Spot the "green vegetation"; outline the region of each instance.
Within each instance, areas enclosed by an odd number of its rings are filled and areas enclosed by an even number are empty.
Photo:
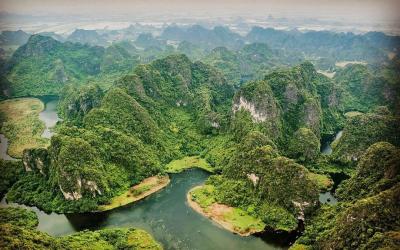
[[[377,195],[356,201],[354,204],[348,204],[338,208],[332,208],[321,211],[321,215],[315,217],[312,223],[306,229],[305,233],[298,241],[299,244],[314,245],[316,248],[347,249],[357,248],[362,249],[370,249],[371,245],[383,249],[398,244],[397,236],[399,228],[399,208],[396,204],[396,200],[399,194],[399,187],[398,185]]]
[[[245,39],[254,42],[246,45],[242,37],[219,26],[210,31],[195,25],[187,30],[170,27],[158,39],[150,34],[139,35],[134,42],[129,41],[117,42],[105,48],[68,42],[62,43],[48,37],[34,35],[14,53],[4,69],[4,77],[0,79],[3,99],[13,96],[60,94],[59,112],[63,120],[49,146],[39,137],[44,127],[36,118],[44,106],[27,104],[10,105],[19,100],[8,100],[1,103],[2,132],[11,140],[10,154],[22,158],[22,162],[0,162],[5,176],[0,185],[2,195],[8,191],[7,198],[12,201],[34,206],[49,212],[54,211],[63,213],[108,210],[142,198],[167,184],[159,179],[165,172],[176,173],[192,167],[199,167],[213,173],[202,188],[192,190],[189,201],[196,203],[204,214],[209,213],[227,229],[246,235],[266,229],[290,232],[298,229],[299,221],[303,221],[306,229],[293,248],[298,249],[365,249],[398,246],[399,150],[399,59],[395,55],[390,62],[384,59],[389,51],[395,51],[391,45],[379,45],[377,34],[359,35],[322,33],[280,32],[270,29],[254,28]],[[54,238],[35,230],[35,219],[17,210],[10,210],[1,215],[1,247],[18,248],[84,248],[90,244],[94,248],[119,249],[147,247],[158,249],[158,245],[143,231],[131,229],[119,229],[84,232],[60,238]],[[108,44],[101,34],[80,30],[72,34],[69,40],[94,44]],[[332,136],[343,129],[343,137],[333,143],[333,155],[320,155],[321,140]],[[318,200],[319,192],[329,190],[334,186],[339,202],[335,205],[321,205]],[[281,68],[296,63],[305,56],[316,62],[317,67],[335,72],[333,79],[320,74],[312,63],[305,62],[293,67]],[[334,65],[336,60],[367,60],[367,65],[352,64],[339,69]],[[332,180],[339,172],[351,176],[336,188]],[[187,56],[174,53],[178,51],[190,52],[189,57],[203,60],[192,63]],[[175,50],[163,38],[181,42]],[[339,47],[341,52],[329,59],[323,53],[330,54]],[[376,55],[384,64],[373,64],[372,55]],[[307,45],[311,41],[321,46],[313,50]],[[198,39],[190,38],[190,32],[201,34]]]
[[[39,221],[35,213],[36,212],[25,210],[25,209],[9,207],[10,208],[0,208],[0,224],[3,224],[7,223],[15,225],[21,227],[25,227],[30,229],[34,229],[38,226],[39,222]]]
[[[342,123],[342,118],[340,114],[339,103],[335,100],[337,96],[335,85],[329,78],[317,73],[312,64],[307,62],[289,69],[275,71],[265,76],[262,81],[249,82],[242,87],[235,95],[233,108],[235,113],[233,124],[233,133],[238,140],[242,139],[249,131],[257,130],[263,133],[274,141],[278,148],[284,152],[289,152],[294,157],[302,158],[301,161],[312,161],[317,157],[319,149],[319,140],[324,135],[334,134],[334,133]],[[297,147],[301,142],[302,138],[307,141],[309,147],[305,146],[301,150]],[[307,148],[307,156],[304,155]]]
[[[39,99],[33,98],[20,98],[16,99],[12,99],[3,101],[0,104],[0,115],[1,131],[9,140],[8,154],[13,157],[21,158],[23,150],[29,148],[43,147],[48,145],[48,140],[40,137],[45,128],[44,122],[40,121],[38,114],[44,109],[44,104]]]
[[[205,185],[191,190],[188,195],[190,199],[196,203],[201,207],[202,211],[198,211],[210,217],[219,223],[226,228],[242,235],[246,235],[254,233],[264,231],[265,225],[261,220],[256,218],[252,216],[247,212],[239,208],[234,208],[217,203],[217,198],[215,197],[214,188],[212,185]]]
[[[12,201],[36,206],[46,211],[69,212],[96,210],[99,205],[108,205],[113,198],[126,192],[130,186],[140,183],[144,179],[163,172],[165,164],[173,160],[188,155],[198,154],[205,148],[200,140],[208,134],[215,133],[227,125],[224,121],[233,91],[220,74],[208,66],[201,63],[191,63],[183,54],[158,60],[148,65],[142,65],[136,68],[133,75],[129,75],[120,79],[106,93],[97,86],[69,87],[62,92],[59,109],[64,119],[63,124],[57,127],[57,135],[53,136],[48,149],[24,150],[24,164],[33,171],[19,180],[8,193],[7,198]],[[49,192],[49,185],[54,191]],[[203,167],[206,162],[200,162]]]
[[[227,164],[222,171],[222,175],[215,175],[210,177],[206,183],[213,186],[213,199],[219,203],[238,208],[263,221],[267,227],[277,230],[291,231],[297,229],[297,221],[296,216],[302,218],[307,211],[315,209],[318,191],[316,179],[306,168],[285,157],[280,156],[276,147],[266,136],[259,132],[251,132],[235,147],[237,148],[232,154]],[[199,202],[206,204],[214,202],[207,196],[207,200]]]
[[[142,230],[133,228],[121,229],[106,229],[95,231],[84,231],[67,236],[61,237],[54,237],[36,230],[38,223],[38,219],[35,213],[21,208],[0,208],[0,247],[3,249],[80,249],[162,249],[161,245],[155,241],[148,233]]]
[[[343,182],[339,187],[337,191],[337,196],[341,202],[333,206],[324,206],[316,212],[310,223],[306,225],[305,232],[298,240],[293,248],[300,247],[299,245],[304,245],[312,249],[323,249],[327,248],[334,249],[369,249],[374,248],[391,249],[392,246],[398,245],[398,240],[397,236],[400,229],[399,218],[398,196],[400,191],[399,180],[399,159],[399,149],[388,143],[384,142],[379,142],[370,146],[359,162],[355,174],[349,179]]]
[[[333,185],[333,181],[327,176],[322,174],[312,173],[310,172],[308,176],[310,179],[315,181],[320,191],[324,191],[329,190],[332,186]]]
[[[0,172],[2,173],[2,177],[0,180],[0,198],[2,199],[4,195],[5,195],[9,188],[11,188],[14,183],[19,180],[19,178],[23,175],[24,171],[23,164],[19,161],[6,161],[2,159],[0,159]]]
[[[99,206],[98,209],[100,211],[105,211],[129,204],[144,198],[168,185],[169,181],[168,176],[154,176],[145,179],[138,184],[132,187],[127,191],[120,195],[112,198],[109,204]]]
[[[385,107],[379,107],[370,113],[362,114],[353,117],[347,118],[343,131],[343,135],[338,141],[333,144],[333,157],[343,162],[357,161],[369,146],[377,142],[384,141],[391,143],[394,145],[400,145],[399,139],[397,135],[400,133],[398,123],[399,125],[400,118],[391,114],[389,110]]]
[[[399,149],[387,142],[378,142],[369,147],[357,165],[356,173],[349,179],[344,181],[343,183],[336,192],[338,197],[342,200],[350,201],[374,195],[395,185],[400,181],[400,153]]]
[[[290,155],[294,158],[296,158],[303,162],[308,161],[315,161],[319,155],[320,147],[320,143],[318,139],[315,135],[310,129],[306,128],[301,128],[295,132],[289,146],[288,150]]]
[[[181,159],[177,160],[174,160],[167,164],[165,168],[167,173],[178,173],[190,168],[196,167],[212,173],[214,170],[206,160],[201,158],[198,156],[192,156],[188,157],[185,157]]]

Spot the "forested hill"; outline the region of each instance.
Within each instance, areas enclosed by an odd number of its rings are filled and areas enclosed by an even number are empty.
[[[14,96],[39,95],[58,95],[63,87],[67,83],[80,83],[85,82],[88,78],[115,71],[122,73],[132,70],[133,66],[137,64],[137,60],[121,47],[111,46],[107,48],[96,46],[83,45],[79,43],[74,43],[68,42],[62,43],[48,36],[34,35],[29,38],[28,42],[17,49],[5,67],[5,75],[11,83],[11,87]]]
[[[133,73],[118,80],[113,87],[104,92],[97,86],[74,87],[66,88],[61,97],[59,109],[64,119],[63,123],[57,130],[57,135],[53,136],[49,149],[31,149],[24,152],[24,162],[34,173],[26,176],[16,184],[7,196],[15,201],[35,205],[47,211],[69,212],[74,211],[89,211],[106,202],[116,194],[147,177],[163,173],[165,164],[172,160],[187,155],[199,154],[202,149],[202,139],[205,133],[213,133],[226,128],[233,89],[217,71],[201,63],[192,63],[184,54],[157,60],[151,64],[138,66]],[[46,195],[40,192],[44,185],[50,185],[56,191]],[[26,185],[37,182],[38,186]]]
[[[373,69],[392,62],[400,48],[400,37],[377,32],[370,32],[365,34],[339,33],[327,31],[313,31],[301,32],[297,30],[286,31],[269,28],[254,27],[245,35],[240,35],[225,27],[219,26],[209,29],[198,25],[183,27],[171,25],[165,28],[159,37],[148,31],[140,33],[132,33],[132,27],[116,31],[76,30],[66,38],[53,33],[41,33],[31,36],[21,31],[14,32],[10,31],[1,33],[2,46],[10,46],[15,49],[6,51],[0,57],[0,66],[2,74],[11,84],[8,96],[17,96],[54,94],[58,95],[65,83],[85,84],[89,82],[95,82],[107,88],[111,86],[115,79],[131,71],[140,63],[148,63],[169,55],[184,53],[193,61],[199,60],[215,67],[220,70],[231,84],[238,86],[249,80],[261,79],[264,75],[282,67],[294,66],[308,59],[320,70],[327,70],[331,74],[340,70],[340,63],[350,62],[366,64]]]
[[[254,218],[269,231],[289,233],[306,228],[293,248],[360,248],[389,247],[396,243],[399,230],[399,167],[400,125],[399,57],[395,56],[378,63],[352,62],[335,68],[331,75],[322,74],[317,62],[304,61],[304,54],[298,57],[297,39],[308,41],[316,50],[305,46],[304,51],[315,56],[323,51],[350,50],[354,52],[352,59],[368,60],[372,58],[357,58],[359,50],[369,50],[372,45],[371,53],[385,55],[395,49],[392,44],[396,38],[388,38],[390,43],[383,42],[376,33],[357,36],[350,34],[337,35],[343,42],[342,46],[331,33],[322,33],[321,41],[312,33],[303,34],[280,32],[256,28],[247,37],[256,43],[235,45],[242,38],[223,28],[216,28],[211,31],[197,26],[190,29],[169,28],[163,35],[171,39],[186,39],[187,34],[204,34],[203,41],[194,39],[174,48],[160,38],[145,33],[133,41],[118,42],[106,48],[99,46],[68,42],[60,42],[50,37],[34,35],[12,55],[1,79],[2,98],[54,94],[59,96],[58,112],[63,120],[57,124],[49,147],[24,149],[22,161],[0,162],[9,173],[1,191],[7,194],[7,200],[37,207],[48,212],[54,211],[62,213],[95,211],[102,205],[110,204],[112,199],[148,177],[165,175],[167,163],[187,156],[196,157],[210,164],[213,173],[199,192],[206,205],[219,203]],[[320,201],[319,194],[330,190],[337,193],[338,203],[329,205]],[[96,44],[97,34],[85,36],[81,30],[69,38]],[[178,53],[181,48],[204,55],[201,60],[193,61],[186,55]],[[321,154],[321,143],[334,139],[331,154]],[[278,43],[284,39],[292,50],[274,48]],[[269,32],[277,36],[277,40],[265,41]],[[227,47],[210,48],[209,44],[220,44]],[[347,59],[346,55],[337,55],[342,59]],[[340,130],[343,137],[336,136]]]

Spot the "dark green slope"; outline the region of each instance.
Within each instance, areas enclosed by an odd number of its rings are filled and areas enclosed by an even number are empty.
[[[22,208],[0,208],[0,248],[3,249],[89,249],[163,249],[146,231],[132,228],[118,229],[106,229],[94,231],[85,231],[62,237],[53,237],[45,233],[38,231],[37,228],[39,222],[37,216],[33,211],[29,211]]]
[[[58,95],[63,87],[68,83],[83,83],[92,77],[98,77],[103,74],[116,73],[114,72],[122,73],[131,70],[137,61],[128,54],[122,47],[111,46],[106,49],[100,47],[68,42],[62,43],[50,37],[38,35],[34,35],[29,38],[27,43],[17,49],[7,64],[6,76],[11,83],[11,87],[14,89],[13,96],[40,95]]]
[[[192,63],[184,56],[171,56],[148,65],[141,65],[135,71],[135,75],[124,77],[104,93],[98,86],[71,87],[64,89],[59,108],[64,119],[63,125],[58,128],[57,135],[53,136],[49,149],[31,149],[24,152],[24,162],[32,171],[17,182],[7,195],[10,200],[37,206],[47,211],[69,212],[78,211],[82,212],[96,209],[97,205],[105,203],[112,197],[147,177],[163,172],[163,166],[170,161],[188,154],[198,154],[202,147],[201,140],[204,132],[209,132],[204,126],[211,127],[216,120],[206,120],[202,117],[219,118],[218,113],[222,117],[229,106],[232,90],[219,73],[207,66],[200,63]],[[221,129],[216,125],[215,130]],[[46,186],[52,187],[51,191]],[[147,89],[142,93],[141,89]]]
[[[294,134],[299,135],[300,129],[305,128],[309,129],[312,136],[319,139],[325,135],[334,133],[340,125],[343,119],[340,114],[339,102],[334,100],[338,98],[334,82],[316,72],[312,64],[308,63],[304,63],[300,65],[286,70],[276,71],[265,76],[263,80],[245,84],[235,95],[233,107],[235,114],[234,127],[240,128],[242,134],[246,132],[242,130],[247,126],[235,125],[237,123],[242,124],[240,112],[249,112],[251,119],[248,123],[247,130],[257,129],[268,135],[270,139],[274,140],[281,148],[287,150],[291,140]],[[316,145],[317,152],[320,146]]]
[[[340,185],[337,192],[340,203],[332,206],[326,205],[319,209],[305,229],[303,236],[298,239],[292,249],[397,249],[400,243],[399,238],[400,225],[399,222],[399,193],[400,189],[399,182],[399,149],[388,143],[384,142],[380,142],[372,145],[362,157],[353,176]]]

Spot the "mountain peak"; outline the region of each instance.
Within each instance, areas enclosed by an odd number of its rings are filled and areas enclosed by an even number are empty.
[[[61,43],[50,37],[36,34],[31,36],[30,37],[26,44],[17,49],[18,50],[14,53],[14,57],[18,57],[35,56],[42,55],[42,54],[50,52],[56,48]]]

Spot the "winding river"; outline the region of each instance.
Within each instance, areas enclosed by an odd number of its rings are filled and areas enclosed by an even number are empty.
[[[341,130],[337,132],[333,138],[328,138],[322,141],[321,146],[321,154],[326,155],[328,155],[332,154],[332,143],[333,143],[338,140],[342,137],[343,131]],[[335,204],[337,203],[337,199],[334,197],[332,193],[337,185],[335,180],[335,184],[333,190],[331,191],[325,192],[320,194],[319,199],[320,202],[322,203]],[[342,179],[345,177],[341,176]]]
[[[144,229],[153,235],[156,240],[162,243],[165,249],[282,249],[286,249],[288,240],[283,237],[257,236],[242,237],[234,234],[222,228],[217,224],[197,213],[188,206],[186,200],[186,194],[193,187],[203,183],[209,174],[199,169],[192,169],[181,173],[172,175],[170,184],[162,190],[139,202],[102,213],[66,214],[46,213],[34,207],[7,203],[5,198],[1,201],[0,206],[21,206],[36,212],[39,219],[38,229],[51,235],[56,236],[66,235],[86,229],[92,230],[113,227],[136,227]],[[45,124],[46,128],[41,137],[49,138],[52,136],[51,128],[59,121],[56,110],[58,101],[56,97],[45,97],[40,99],[45,103],[45,109],[38,115]],[[3,159],[9,159],[7,153],[7,138],[1,137],[1,151]]]
[[[8,155],[7,151],[8,149],[8,140],[5,136],[4,134],[0,134],[0,155],[1,159],[8,160],[18,160]]]
[[[141,201],[103,213],[65,214],[47,214],[35,208],[30,208],[38,214],[39,220],[39,224],[38,229],[55,236],[65,235],[86,229],[91,230],[114,227],[129,227],[131,226],[144,229],[153,235],[155,239],[161,243],[165,249],[240,249],[286,249],[287,247],[279,244],[279,237],[272,239],[265,237],[259,237],[255,236],[243,237],[236,235],[224,229],[207,218],[199,214],[189,207],[186,201],[186,193],[193,187],[202,184],[209,174],[201,169],[191,169],[181,173],[172,175],[170,184],[165,188]],[[5,200],[0,201],[2,205],[7,205]]]
[[[57,111],[58,97],[54,96],[48,96],[40,98],[44,103],[45,107],[43,111],[39,113],[39,118],[45,123],[45,127],[46,127],[43,133],[42,132],[42,137],[46,138],[50,138],[54,134],[51,130],[56,124],[60,120],[57,114]]]
[[[0,206],[21,206],[35,211],[39,219],[39,230],[54,236],[60,236],[87,229],[91,230],[115,227],[135,227],[144,229],[153,235],[155,239],[161,243],[165,249],[265,249],[287,249],[288,242],[294,238],[287,238],[287,235],[267,234],[256,236],[242,237],[234,234],[224,229],[217,224],[199,214],[189,207],[186,200],[186,194],[193,187],[204,183],[209,174],[201,169],[191,169],[178,174],[172,174],[170,184],[162,190],[136,203],[101,213],[67,214],[46,213],[34,207],[30,207],[14,204],[8,204],[4,198],[1,202]],[[53,97],[41,98],[45,103],[45,108],[40,114],[40,119],[45,122],[46,128],[42,136],[48,138],[52,136],[51,128],[59,121],[56,111],[57,99]],[[336,199],[328,192],[320,195],[320,201],[324,203],[335,203]]]
[[[57,122],[61,120],[58,116],[57,113],[58,96],[45,96],[39,98],[44,104],[45,107],[43,111],[39,113],[39,119],[45,123],[45,129],[42,134],[41,136],[44,138],[52,138],[50,137],[54,134],[51,130],[56,124]],[[4,134],[0,134],[0,158],[6,160],[18,160],[8,155],[7,151],[8,149],[8,138],[6,138]]]

